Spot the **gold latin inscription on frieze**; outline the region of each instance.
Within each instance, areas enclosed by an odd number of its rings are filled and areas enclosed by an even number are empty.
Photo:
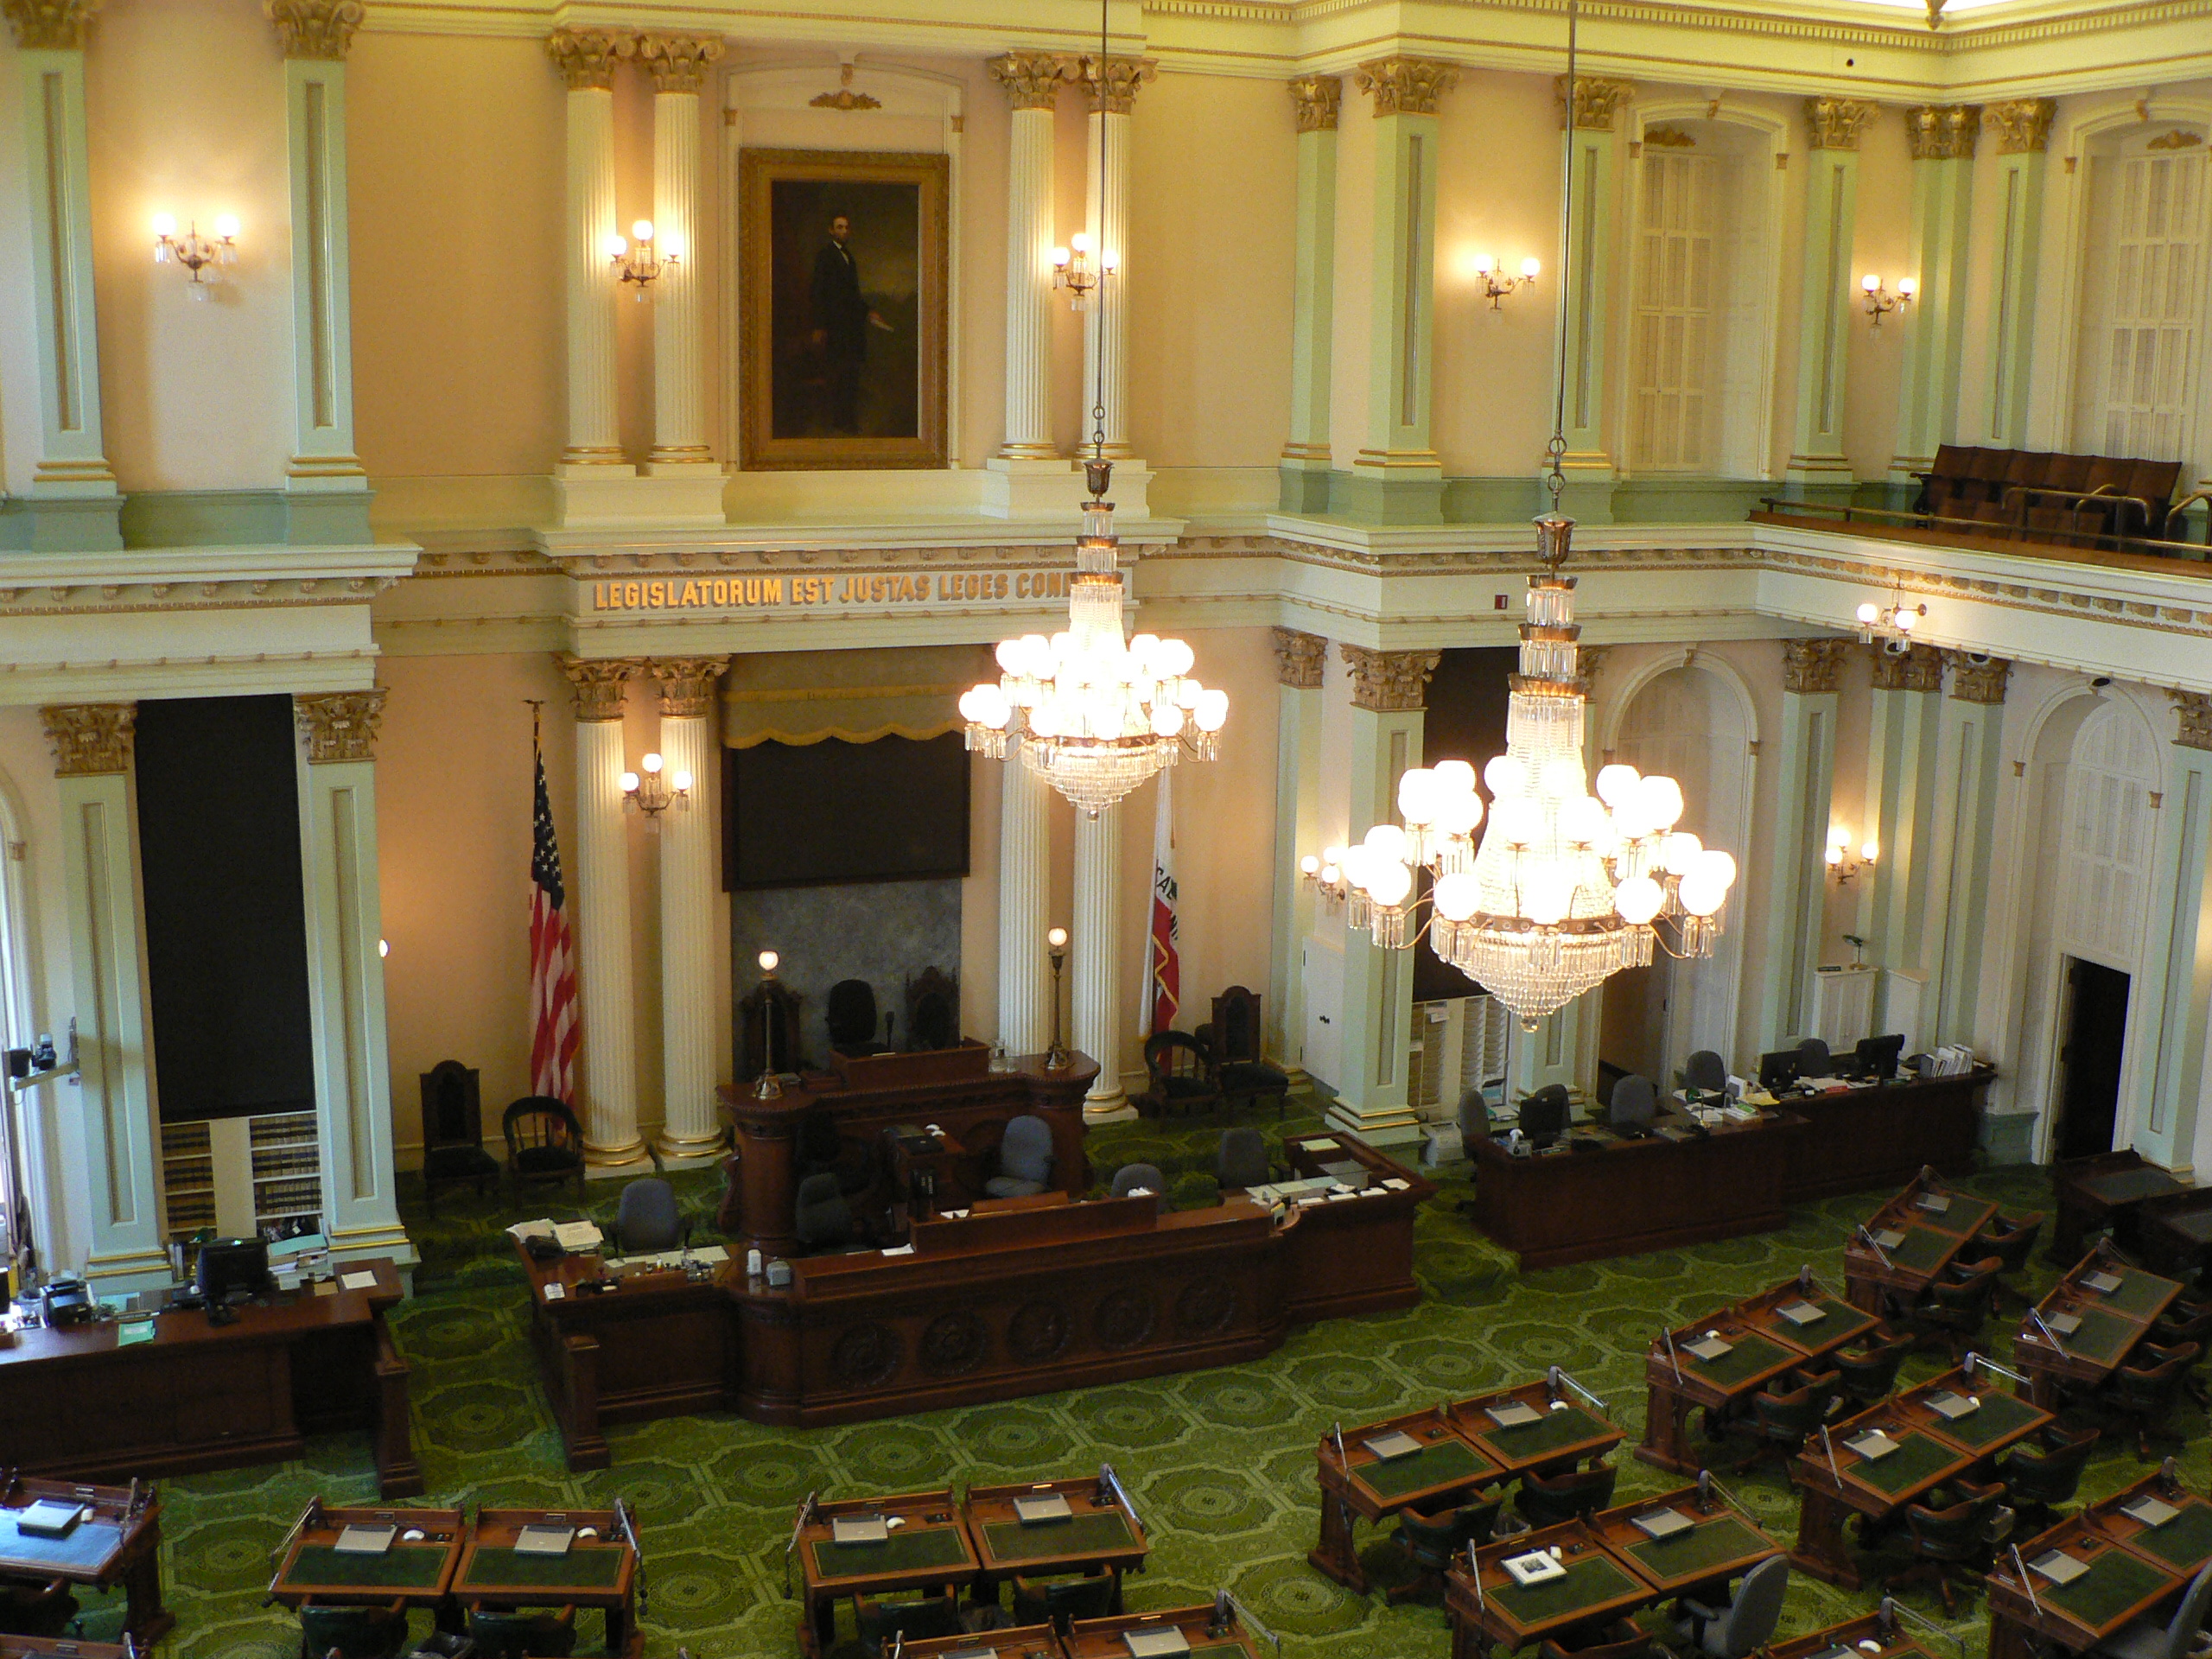
[[[988,601],[1065,599],[1072,573],[1065,569],[1050,570],[693,577],[682,576],[596,581],[590,583],[594,611],[745,610],[831,607],[893,607],[927,603],[965,603]]]

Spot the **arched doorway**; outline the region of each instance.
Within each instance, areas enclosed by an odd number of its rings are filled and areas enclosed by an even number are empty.
[[[1751,712],[1740,689],[1721,675],[1697,664],[1694,657],[1678,666],[1665,669],[1631,690],[1611,744],[1612,758],[1646,772],[1673,775],[1681,785],[1687,808],[1680,826],[1745,862],[1749,842]],[[1691,1052],[1709,1047],[1732,1061],[1742,929],[1737,918],[1724,912],[1720,941],[1711,958],[1679,963],[1660,951],[1650,966],[1615,976],[1602,991],[1599,1046],[1600,1089],[1611,1077],[1636,1071],[1667,1089]]]

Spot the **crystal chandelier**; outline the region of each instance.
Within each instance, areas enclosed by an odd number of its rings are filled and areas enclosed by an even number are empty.
[[[1108,328],[1095,328],[1092,456],[1084,465],[1090,499],[1084,503],[1067,628],[1048,638],[1034,633],[1001,641],[995,648],[1001,678],[975,685],[959,699],[968,749],[998,760],[1017,747],[1023,762],[1093,818],[1186,753],[1199,761],[1215,760],[1228,708],[1227,694],[1189,677],[1195,655],[1185,641],[1144,633],[1124,638],[1124,586],[1107,491],[1113,469],[1105,457],[1104,351]],[[1109,65],[1106,3],[1101,0],[1098,76],[1103,88]],[[1106,200],[1106,147],[1100,147],[1098,200]]]
[[[1673,955],[1710,957],[1736,867],[1733,858],[1675,829],[1685,805],[1676,780],[1617,763],[1599,769],[1592,795],[1583,762],[1586,696],[1578,673],[1573,578],[1561,575],[1573,524],[1559,512],[1563,480],[1567,281],[1562,281],[1554,433],[1548,445],[1550,511],[1535,521],[1541,571],[1530,579],[1509,703],[1506,753],[1490,760],[1482,776],[1492,796],[1487,824],[1472,766],[1461,760],[1410,769],[1400,778],[1396,799],[1403,824],[1377,823],[1358,845],[1306,861],[1308,877],[1350,904],[1348,924],[1369,930],[1379,948],[1406,947],[1420,869],[1433,874],[1427,930],[1433,950],[1511,1008],[1527,1027],[1622,969],[1649,963],[1662,924],[1676,935]],[[1573,96],[1575,5],[1569,0],[1568,86]],[[1561,208],[1572,200],[1573,146],[1567,146]],[[1561,238],[1571,261],[1569,226]]]
[[[1092,499],[1085,503],[1066,629],[1047,639],[1036,633],[1001,641],[995,649],[1001,677],[971,687],[959,700],[968,748],[999,760],[1017,747],[1023,762],[1092,817],[1186,753],[1201,761],[1215,760],[1229,703],[1226,694],[1188,677],[1195,658],[1186,642],[1141,632],[1124,641],[1124,590],[1108,499],[1111,462],[1096,459],[1084,463]]]

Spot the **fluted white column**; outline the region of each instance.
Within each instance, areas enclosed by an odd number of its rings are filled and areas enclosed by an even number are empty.
[[[707,439],[701,321],[703,291],[699,260],[701,89],[707,67],[722,54],[720,39],[653,34],[639,41],[638,60],[654,82],[654,243],[663,259],[675,256],[652,284],[655,409],[654,441],[647,470],[654,475],[715,466]]]
[[[1054,793],[1042,777],[1017,758],[1004,765],[1001,803],[998,963],[999,1010],[998,1039],[1009,1055],[1043,1053],[1050,1044],[1052,984],[1046,944],[1050,910],[1050,804]]]
[[[607,239],[617,233],[612,80],[615,61],[630,49],[627,41],[609,29],[563,28],[549,37],[548,51],[567,79],[567,439],[559,466],[563,476],[596,476],[590,469],[622,466],[617,413],[614,289],[608,266]]]
[[[991,60],[987,67],[1007,93],[1012,109],[1007,162],[1007,270],[1005,435],[999,454],[1010,459],[1051,460],[1057,454],[1051,428],[1052,284],[1051,251],[1055,245],[1053,174],[1055,105],[1064,68],[1058,56],[1040,53],[1013,53]]]
[[[661,690],[659,743],[665,779],[690,777],[689,805],[664,810],[659,816],[662,988],[664,1116],[658,1147],[669,1158],[696,1157],[712,1151],[722,1140],[715,1106],[715,988],[716,983],[714,918],[718,897],[710,780],[716,777],[715,706],[717,683],[727,658],[658,659],[647,664]]]
[[[1086,313],[1084,431],[1089,434],[1095,410],[1103,405],[1105,448],[1109,457],[1131,456],[1127,423],[1126,292],[1129,270],[1127,212],[1130,116],[1137,87],[1156,72],[1152,60],[1109,57],[1103,67],[1092,57],[1083,67],[1090,97],[1085,175],[1090,199],[1086,222],[1098,259],[1116,264],[1116,274],[1102,281]]]
[[[576,719],[576,885],[574,915],[583,1027],[584,1088],[582,1103],[588,1160],[598,1165],[621,1165],[642,1160],[646,1154],[638,1125],[627,830],[620,779],[625,766],[622,716],[626,683],[644,664],[628,658],[587,661],[564,656],[562,664],[573,686]]]
[[[1123,977],[1120,957],[1119,878],[1121,826],[1118,807],[1108,807],[1094,817],[1078,811],[1075,820],[1071,1010],[1075,1047],[1097,1062],[1099,1070],[1084,1104],[1086,1121],[1107,1121],[1133,1116],[1121,1083],[1121,1049],[1125,1024],[1120,1014]]]

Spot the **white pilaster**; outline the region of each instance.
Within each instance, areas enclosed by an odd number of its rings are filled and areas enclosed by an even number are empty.
[[[700,151],[701,92],[707,69],[723,52],[720,39],[652,34],[640,39],[638,59],[653,80],[654,246],[664,260],[675,256],[652,284],[655,412],[654,442],[646,471],[655,476],[712,475],[718,497],[721,470],[708,445],[701,320],[704,295],[702,268]]]
[[[1997,134],[1999,161],[1996,190],[1998,226],[1986,371],[1989,375],[1987,434],[1993,446],[2011,447],[2024,443],[2037,303],[2037,276],[2042,253],[2043,206],[2050,131],[2056,108],[2055,99],[2029,99],[1990,105],[1984,111],[1984,123]]]
[[[1135,455],[1128,440],[1127,396],[1127,320],[1130,273],[1128,206],[1131,112],[1139,86],[1157,73],[1152,60],[1090,56],[1080,66],[1090,95],[1086,157],[1087,226],[1098,260],[1116,266],[1115,275],[1103,278],[1086,311],[1084,431],[1090,431],[1095,411],[1103,408],[1103,429],[1108,458],[1126,461]],[[1116,495],[1128,512],[1141,515],[1147,472],[1140,464],[1116,468]]]
[[[1003,765],[1001,798],[998,953],[998,1039],[1009,1055],[1043,1053],[1051,1041],[1052,985],[1045,939],[1050,923],[1050,806],[1055,794],[1043,778],[1017,758]]]
[[[714,987],[717,983],[714,920],[718,892],[711,780],[718,777],[715,714],[716,683],[727,658],[656,659],[646,665],[660,688],[660,747],[665,779],[687,772],[692,780],[688,807],[671,807],[659,815],[662,985],[664,1118],[658,1145],[667,1159],[696,1158],[713,1154],[724,1139],[716,1110]]]
[[[1791,485],[1846,488],[1854,479],[1843,447],[1848,330],[1858,290],[1851,260],[1855,225],[1858,149],[1860,133],[1877,114],[1877,105],[1862,100],[1815,96],[1806,100],[1808,144],[1799,327],[1799,359],[1793,449],[1785,476]]]
[[[2140,1107],[2123,1101],[2121,1122],[2138,1125],[2133,1142],[2148,1158],[2173,1166],[2204,1167],[2198,1139],[2212,1128],[2212,1073],[2206,1065],[2212,1040],[2212,697],[2177,692],[2178,735],[2165,752],[2164,786],[2157,802],[2155,852],[2142,985],[2147,1005],[2137,1029],[2151,1063],[2137,1069],[2138,1088],[2149,1096]]]
[[[1300,1063],[1306,1025],[1303,952],[1315,921],[1316,898],[1298,869],[1300,856],[1321,852],[1319,770],[1324,668],[1327,641],[1320,637],[1278,626],[1274,631],[1279,700],[1271,982],[1264,1007],[1265,1039],[1268,1051],[1282,1061]]]
[[[582,1110],[589,1160],[597,1165],[620,1166],[644,1160],[646,1152],[638,1128],[628,840],[620,778],[625,767],[622,717],[626,684],[644,665],[629,659],[587,661],[564,657],[561,662],[574,687],[577,741],[575,928],[584,1065]]]
[[[1913,162],[1907,272],[1917,280],[1917,296],[1897,320],[1903,336],[1896,449],[1888,473],[1888,483],[1901,493],[1918,490],[1915,474],[1930,469],[1939,446],[1957,435],[1961,347],[1971,295],[1967,280],[1974,153],[1980,126],[1980,105],[1921,105],[1904,111]]]
[[[324,1219],[334,1253],[341,1258],[389,1256],[406,1267],[418,1259],[397,1215],[383,968],[373,746],[386,692],[374,690],[300,696],[294,701],[302,742],[298,770],[310,1007]]]
[[[93,0],[53,0],[53,3],[8,5],[22,79],[33,333],[36,342],[41,427],[32,484],[34,550],[109,550],[121,547],[118,485],[104,453],[97,315],[94,291],[85,81],[85,46]]]
[[[1832,793],[1838,677],[1846,642],[1834,638],[1783,641],[1783,719],[1777,740],[1777,812],[1774,828],[1754,1034],[1756,1050],[1772,1049],[1786,1036],[1801,1034],[1821,942],[1825,873],[1822,859]]]
[[[1981,1033],[1980,995],[1984,937],[1989,927],[1992,861],[1996,844],[1995,813],[2003,750],[2005,702],[2012,664],[2002,658],[1971,659],[1954,655],[1949,666],[1950,687],[1945,702],[1936,818],[1947,883],[1940,956],[1941,976],[1935,1011],[1934,1042],[1977,1044]]]
[[[73,1270],[79,1267],[103,1292],[168,1281],[159,1207],[159,1140],[150,1065],[133,799],[130,772],[135,707],[128,703],[48,707],[40,711],[55,755],[73,1000],[81,1071],[79,1086],[59,1110],[63,1158],[79,1224],[70,1230],[79,1259],[49,1265]]]
[[[1326,511],[1331,452],[1331,400],[1338,138],[1343,83],[1336,75],[1306,75],[1289,81],[1298,133],[1296,239],[1293,280],[1290,427],[1279,463],[1282,474],[1280,505],[1283,511],[1299,512]]]
[[[612,80],[616,60],[632,49],[627,40],[610,29],[563,28],[549,37],[548,51],[567,80],[566,142],[567,435],[557,477],[588,483],[621,472],[635,474],[620,448],[617,408],[614,293],[607,252],[609,238],[617,234]]]
[[[1885,970],[1875,1013],[1876,1030],[1893,1029],[1902,1016],[1888,995],[1891,972],[1930,976],[1940,964],[1942,912],[1934,849],[1942,656],[1932,648],[1916,646],[1901,657],[1877,650],[1874,659],[1865,799],[1871,823],[1854,837],[1878,841],[1878,860],[1872,870],[1861,877],[1859,933],[1868,940],[1869,959]],[[1909,1034],[1918,1043],[1928,1038],[1923,1026]]]
[[[1414,1141],[1421,1136],[1419,1116],[1408,1103],[1408,1066],[1413,974],[1411,950],[1376,949],[1366,933],[1348,931],[1344,952],[1340,1077],[1329,1121],[1377,1146]],[[1403,771],[1422,765],[1426,686],[1440,658],[1437,651],[1380,652],[1343,644],[1338,648],[1351,671],[1351,699],[1347,845],[1378,823],[1397,823],[1396,787]]]
[[[1084,1116],[1090,1122],[1113,1121],[1134,1116],[1121,1081],[1121,1059],[1125,1024],[1121,1015],[1122,976],[1120,951],[1120,864],[1121,824],[1118,806],[1109,806],[1095,817],[1078,811],[1075,819],[1071,1010],[1075,1047],[1097,1062],[1100,1069],[1085,1103]]]
[[[1014,518],[1066,514],[1080,498],[1080,474],[1058,454],[1052,433],[1052,276],[1050,254],[1055,245],[1053,169],[1057,95],[1066,66],[1056,54],[1012,53],[989,61],[986,67],[1006,91],[1012,108],[1007,162],[1007,263],[1004,439],[998,453],[988,461],[982,509],[990,516]]]
[[[352,399],[345,57],[362,13],[344,0],[286,0],[270,9],[287,60],[285,82],[289,193],[295,439],[286,468],[294,542],[359,542],[368,539],[368,481],[355,451]]]

